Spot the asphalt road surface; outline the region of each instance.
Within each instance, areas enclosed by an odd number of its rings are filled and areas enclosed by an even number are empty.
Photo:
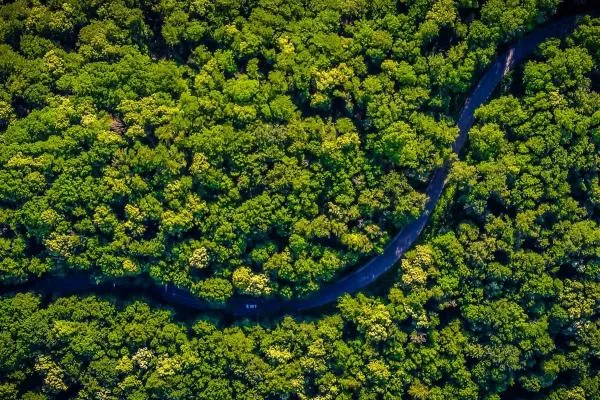
[[[4,287],[3,292],[16,290],[20,291],[31,290],[50,295],[58,293],[97,293],[101,292],[151,296],[159,301],[200,311],[219,310],[236,317],[256,317],[298,312],[323,306],[333,302],[345,293],[353,293],[376,281],[380,276],[394,267],[408,249],[416,242],[427,223],[440,197],[448,175],[448,165],[434,171],[426,192],[428,198],[424,211],[420,217],[403,228],[391,241],[380,255],[376,256],[364,265],[336,281],[323,287],[319,290],[306,298],[289,300],[275,299],[261,299],[244,296],[234,296],[224,305],[216,306],[198,298],[186,290],[172,285],[150,285],[142,286],[131,280],[118,280],[98,285],[86,274],[78,274],[43,278],[13,287]],[[453,151],[459,155],[467,139],[467,135],[474,122],[474,111],[487,100],[501,80],[511,69],[529,56],[546,39],[552,37],[564,37],[573,32],[580,17],[575,16],[565,18],[537,29],[511,46],[494,61],[478,82],[465,102],[458,121],[459,134],[453,146]]]

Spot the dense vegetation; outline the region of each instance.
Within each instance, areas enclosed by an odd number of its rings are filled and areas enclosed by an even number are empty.
[[[59,299],[47,305],[29,293],[0,300],[0,396],[7,398],[43,399],[61,395],[108,399],[185,398],[227,399],[286,398],[345,399],[529,399],[576,400],[600,398],[600,93],[600,19],[587,19],[567,41],[549,40],[539,50],[538,55],[504,83],[500,93],[479,111],[463,161],[453,163],[452,176],[425,238],[401,262],[397,279],[385,300],[362,295],[340,299],[337,313],[303,322],[288,317],[263,327],[247,321],[227,328],[206,317],[187,324],[176,322],[168,311],[154,310],[140,301],[118,309],[110,302],[92,297]]]
[[[180,0],[58,1],[19,0],[0,7],[0,281],[16,283],[37,275],[87,269],[102,277],[149,275],[158,282],[174,282],[209,300],[221,303],[235,292],[258,296],[277,295],[291,297],[310,293],[382,249],[392,233],[420,214],[425,200],[423,191],[432,169],[447,161],[456,132],[452,116],[476,76],[494,57],[498,45],[532,28],[555,10],[558,0],[525,1],[522,5],[493,0],[482,3],[465,0],[356,1],[336,0],[286,1]]]

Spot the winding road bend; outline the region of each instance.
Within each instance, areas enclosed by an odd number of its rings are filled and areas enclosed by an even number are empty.
[[[427,224],[443,190],[450,167],[447,165],[434,171],[426,192],[428,198],[424,211],[420,217],[403,228],[391,241],[381,254],[373,258],[364,265],[335,282],[323,287],[318,291],[306,298],[289,300],[275,299],[260,299],[243,296],[234,296],[225,305],[215,306],[196,297],[187,290],[170,285],[140,286],[127,281],[116,280],[109,283],[95,284],[89,276],[82,274],[41,278],[21,285],[3,287],[2,292],[32,290],[43,294],[66,293],[110,292],[118,290],[122,292],[147,295],[166,303],[185,307],[200,311],[219,310],[236,317],[251,317],[294,313],[323,306],[334,301],[346,293],[353,293],[377,280],[380,276],[392,268],[416,241]],[[458,122],[459,134],[453,146],[453,151],[459,155],[467,139],[467,135],[474,122],[474,111],[487,100],[501,80],[511,69],[529,56],[545,40],[551,37],[564,37],[573,32],[581,16],[571,16],[538,28],[511,46],[493,62],[474,88],[463,106]]]

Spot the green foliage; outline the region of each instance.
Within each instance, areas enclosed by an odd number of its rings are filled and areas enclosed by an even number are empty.
[[[503,40],[533,25],[549,8],[489,1],[479,8],[481,19],[462,23],[460,15],[478,6],[472,1],[405,1],[399,14],[393,2],[262,2],[258,5],[219,0],[190,2],[164,1],[151,6],[162,28],[145,19],[146,3],[137,12],[122,5],[86,5],[78,1],[50,8],[36,4],[35,20],[25,2],[0,7],[1,63],[4,131],[0,135],[0,270],[5,280],[71,269],[94,269],[111,276],[149,274],[158,280],[186,285],[209,302],[222,303],[234,293],[293,296],[312,290],[385,245],[391,231],[419,215],[424,199],[418,189],[433,168],[448,159],[448,146],[456,132],[438,111],[451,104],[449,94],[469,84],[473,73],[491,57],[494,49],[477,43]],[[247,320],[225,327],[225,322],[201,315],[188,323],[178,322],[171,312],[136,301],[123,305],[93,297],[55,299],[47,302],[31,294],[8,295],[0,299],[0,397],[9,399],[88,398],[255,399],[259,398],[372,399],[595,399],[600,397],[600,282],[600,174],[598,19],[588,18],[566,41],[549,40],[500,95],[478,110],[463,160],[453,164],[442,207],[421,243],[406,254],[385,298],[361,295],[340,298],[337,312],[298,321],[288,317],[261,325]],[[126,36],[107,36],[119,46],[91,56],[62,42],[65,33],[83,29],[93,7],[98,16],[120,15],[113,22]],[[438,34],[451,27],[460,40],[445,53],[436,52]],[[144,59],[162,41],[172,62]],[[45,71],[39,58],[44,57],[62,68]],[[206,45],[200,35],[213,35]]]
[[[233,292],[290,297],[308,294],[356,264],[381,251],[390,235],[419,215],[425,202],[424,188],[432,170],[448,160],[457,131],[451,123],[452,102],[467,91],[476,73],[490,60],[497,44],[536,22],[555,5],[553,1],[511,9],[495,1],[481,6],[482,19],[461,20],[461,13],[474,5],[448,1],[315,1],[310,3],[271,1],[82,1],[54,2],[18,0],[0,7],[0,224],[4,232],[0,281],[20,281],[41,273],[83,269],[108,277],[148,274],[157,281],[184,286],[213,301],[222,301]],[[551,66],[573,74],[565,89],[578,85],[591,63],[575,48],[566,60]],[[484,42],[473,38],[478,31],[494,32]],[[496,143],[481,156],[496,151]]]

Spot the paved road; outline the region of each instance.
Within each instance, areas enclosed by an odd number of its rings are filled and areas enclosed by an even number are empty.
[[[217,307],[197,298],[186,290],[171,285],[142,287],[130,281],[123,280],[97,285],[86,275],[71,275],[64,277],[49,277],[18,286],[18,291],[31,290],[49,294],[58,292],[62,293],[117,292],[125,295],[132,294],[146,294],[163,302],[202,311],[218,309],[236,317],[264,316],[298,312],[322,306],[333,302],[345,293],[353,293],[377,280],[380,276],[392,268],[409,248],[416,242],[427,223],[440,197],[448,175],[448,165],[434,171],[432,178],[426,190],[428,198],[424,211],[420,217],[402,229],[391,241],[382,254],[375,257],[366,264],[335,282],[325,286],[307,298],[286,301],[279,299],[257,299],[244,296],[235,296],[223,306]],[[467,134],[474,121],[473,112],[486,101],[506,73],[526,58],[547,38],[568,36],[574,29],[580,17],[572,16],[539,28],[513,45],[505,52],[497,58],[481,78],[464,105],[458,121],[459,135],[453,146],[453,151],[459,155],[467,139]]]

